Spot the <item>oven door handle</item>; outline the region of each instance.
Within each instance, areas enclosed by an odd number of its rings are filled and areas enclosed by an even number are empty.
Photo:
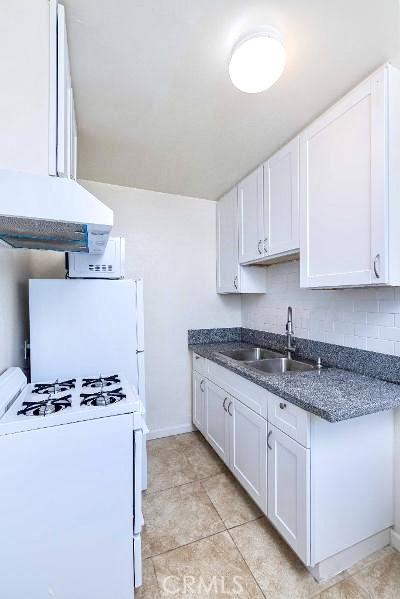
[[[143,457],[144,436],[143,431],[140,427],[139,429],[134,430],[133,441],[133,483],[133,517],[134,521],[133,528],[133,534],[140,534],[143,524],[142,503]]]

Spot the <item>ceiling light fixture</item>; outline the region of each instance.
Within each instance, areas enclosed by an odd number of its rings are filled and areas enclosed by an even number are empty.
[[[234,86],[240,90],[247,93],[259,93],[269,88],[278,80],[282,73],[286,62],[286,54],[279,31],[271,27],[266,27],[242,38],[235,46],[233,50],[229,66],[229,74]]]

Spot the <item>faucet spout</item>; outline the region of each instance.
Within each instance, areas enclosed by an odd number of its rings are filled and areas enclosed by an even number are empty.
[[[293,344],[294,338],[293,324],[292,313],[292,307],[289,305],[287,313],[286,331],[286,335],[287,343],[285,349],[287,353],[287,356],[290,360],[296,349],[294,343]]]

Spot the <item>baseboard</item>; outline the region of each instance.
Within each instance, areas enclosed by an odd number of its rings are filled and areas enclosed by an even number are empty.
[[[391,543],[392,547],[396,549],[398,551],[400,551],[400,533],[397,531],[393,529],[391,532]]]
[[[391,540],[391,529],[388,528],[320,562],[313,567],[308,569],[318,582],[326,581],[332,578],[336,575],[342,572],[373,553],[389,545]]]
[[[147,435],[147,440],[149,440],[166,437],[185,433],[190,432],[196,430],[192,424],[186,424],[188,425],[183,425],[175,427],[169,427],[161,429],[151,430]]]

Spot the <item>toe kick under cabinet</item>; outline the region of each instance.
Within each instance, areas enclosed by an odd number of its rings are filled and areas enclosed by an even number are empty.
[[[318,579],[328,578],[388,543],[393,517],[393,411],[386,411],[335,423],[331,423],[307,412],[227,369],[193,353],[193,422],[243,487],[258,505],[285,540]]]

